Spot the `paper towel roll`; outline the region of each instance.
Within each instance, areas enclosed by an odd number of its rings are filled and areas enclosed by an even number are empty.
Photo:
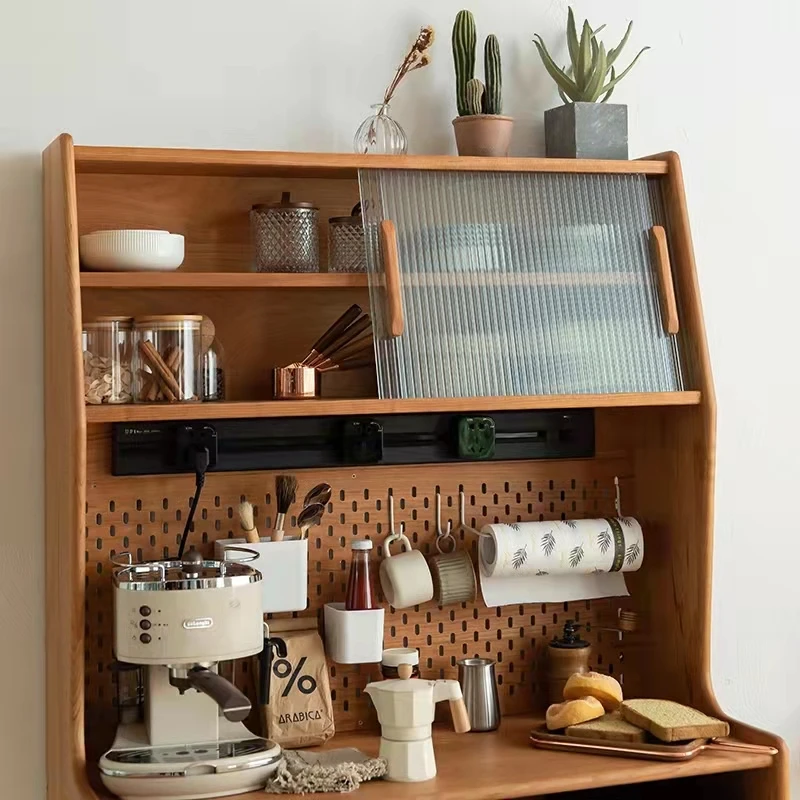
[[[633,517],[621,518],[518,523],[486,525],[481,531],[480,560],[486,575],[500,577],[524,577],[550,575],[594,574],[600,572],[637,571],[641,565],[644,553],[644,544],[641,526]]]
[[[535,602],[560,602],[603,597],[629,595],[622,572],[638,570],[643,561],[644,543],[641,526],[634,518],[620,518],[488,525],[483,528],[479,548],[479,559],[482,593],[487,606]]]

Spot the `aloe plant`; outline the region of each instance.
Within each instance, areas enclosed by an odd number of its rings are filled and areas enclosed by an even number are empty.
[[[458,112],[460,116],[484,114],[502,115],[502,73],[499,43],[496,36],[490,35],[485,39],[484,56],[485,84],[474,77],[477,39],[474,15],[469,10],[461,10],[456,17],[452,33],[452,44],[456,78],[456,95]],[[475,100],[479,93],[481,104],[476,111]],[[473,81],[480,83],[480,93],[478,87]]]
[[[588,20],[584,21],[580,37],[577,30],[574,13],[570,6],[568,13],[566,36],[571,63],[570,67],[560,68],[551,56],[541,35],[535,34],[535,44],[546,69],[557,85],[560,97],[565,104],[572,102],[596,102],[602,97],[601,102],[607,102],[618,83],[629,73],[647,47],[642,48],[627,67],[617,75],[615,63],[628,40],[634,23],[629,24],[624,36],[617,46],[609,50],[596,37],[605,25],[593,30]]]

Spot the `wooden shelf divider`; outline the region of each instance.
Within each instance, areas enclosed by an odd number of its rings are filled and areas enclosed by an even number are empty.
[[[308,289],[320,288],[340,289],[363,288],[367,286],[367,274],[347,273],[278,273],[234,272],[87,272],[80,272],[80,285],[82,289],[151,289],[155,290],[176,289]]]
[[[383,414],[494,411],[518,411],[523,410],[698,405],[701,401],[701,394],[698,390],[685,392],[565,395],[463,398],[381,400],[376,398],[352,399],[333,399],[204,403],[102,405],[85,407],[87,423],[253,418],[270,417],[329,416],[360,414]]]

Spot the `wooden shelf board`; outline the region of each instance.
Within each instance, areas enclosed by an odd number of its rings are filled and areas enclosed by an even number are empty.
[[[314,273],[177,272],[167,273],[145,272],[109,273],[80,272],[80,284],[83,289],[252,289],[312,289],[321,288],[340,289],[367,288],[368,282],[366,274]],[[404,275],[401,280],[405,287],[450,286],[461,287],[492,286],[604,286],[629,285],[642,282],[642,276],[627,272],[548,272],[544,273],[506,272],[466,273],[452,272],[448,273],[415,273]]]
[[[324,399],[301,401],[264,401],[211,403],[103,405],[86,407],[86,420],[90,423],[248,418],[272,417],[329,416],[364,414],[436,413],[440,412],[521,410],[696,405],[701,401],[700,391],[653,393],[560,395],[505,397],[381,400],[372,398],[356,399]]]
[[[440,726],[434,726],[434,743],[438,774],[433,780],[409,784],[374,781],[362,784],[357,796],[362,800],[391,797],[395,800],[424,800],[428,798],[439,800],[496,800],[630,784],[769,767],[773,759],[770,755],[716,751],[707,751],[686,762],[662,762],[582,755],[535,749],[528,744],[529,731],[542,721],[530,714],[505,718],[497,732],[459,735]],[[330,741],[329,748],[354,747],[371,756],[378,755],[379,739],[377,733],[339,734]],[[242,795],[246,800],[264,799],[261,792]],[[305,795],[309,798],[323,798],[327,795]]]
[[[155,289],[287,289],[322,288],[339,289],[362,288],[367,286],[367,274],[327,273],[260,273],[238,272],[172,272],[168,273],[150,272],[87,272],[80,272],[80,284],[82,289]]]
[[[74,150],[76,173],[132,174],[309,177],[355,179],[360,168],[384,169],[470,171],[628,174],[663,175],[669,172],[669,162],[662,160],[639,160],[633,161],[573,159],[463,157],[447,155],[412,155],[408,156],[362,155],[343,153],[319,153],[151,148],[76,146]]]

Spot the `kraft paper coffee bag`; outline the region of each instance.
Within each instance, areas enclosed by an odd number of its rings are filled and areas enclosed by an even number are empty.
[[[270,661],[268,680],[263,679],[268,676],[262,674],[262,691],[267,699],[262,705],[266,736],[283,747],[293,749],[319,745],[331,738],[335,732],[330,685],[323,643],[319,633],[315,629],[276,634],[286,643],[286,658],[277,653],[271,658],[261,658],[262,673]]]

